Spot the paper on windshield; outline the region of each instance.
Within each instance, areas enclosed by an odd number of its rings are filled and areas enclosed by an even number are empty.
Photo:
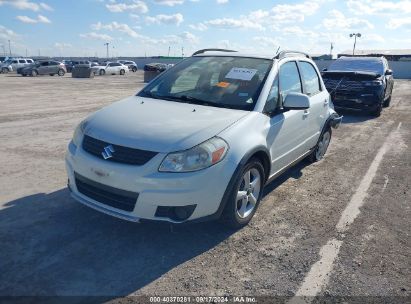
[[[227,74],[225,77],[227,79],[234,79],[246,81],[250,81],[257,72],[258,71],[257,69],[253,69],[241,68],[233,67]]]

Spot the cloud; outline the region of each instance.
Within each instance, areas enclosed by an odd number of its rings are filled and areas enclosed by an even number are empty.
[[[91,25],[91,28],[98,31],[103,29],[113,31],[118,31],[126,34],[131,37],[136,38],[140,36],[139,34],[132,29],[126,24],[119,23],[114,21],[108,24],[103,24],[100,22]]]
[[[364,19],[360,19],[355,17],[351,18],[347,17],[340,11],[334,9],[334,10],[330,11],[327,18],[324,19],[322,23],[325,28],[329,30],[344,29],[344,30],[355,29],[371,29],[375,27],[371,24],[368,20]]]
[[[250,20],[247,17],[244,16],[237,18],[221,18],[210,20],[203,23],[208,26],[213,27],[224,29],[247,29],[264,30],[264,28],[261,24],[254,22]]]
[[[162,5],[171,6],[180,5],[184,3],[184,0],[154,0],[155,3]]]
[[[106,4],[106,8],[110,11],[116,13],[126,12],[130,12],[147,13],[148,11],[148,7],[145,2],[137,0],[134,0],[132,3],[128,4],[124,3],[120,3]]]
[[[393,18],[391,19],[390,19],[386,27],[390,29],[397,29],[401,27],[410,27],[411,25],[411,18]]]
[[[105,34],[101,34],[94,32],[90,32],[88,33],[80,34],[79,36],[82,38],[98,40],[107,41],[111,41],[114,39],[110,36]]]
[[[178,36],[184,41],[186,41],[193,44],[198,44],[199,42],[199,38],[195,35],[187,31],[186,31],[182,33]]]
[[[411,13],[411,0],[395,1],[367,0],[350,0],[346,3],[351,12],[358,15],[376,15],[380,14],[382,15],[391,14],[395,13],[396,15],[400,14],[404,14]]]
[[[195,24],[193,24],[189,25],[190,28],[194,30],[200,31],[204,31],[208,29],[208,28],[205,24],[200,22],[201,23]]]
[[[229,2],[229,0],[217,0],[215,1],[219,4],[225,4]]]
[[[278,46],[279,44],[278,40],[274,38],[265,36],[255,36],[257,37],[253,37],[253,41],[258,43],[259,44],[264,47],[271,47]]]
[[[42,2],[42,3],[39,4],[42,9],[50,11],[54,11],[52,10],[54,9],[47,4]]]
[[[57,42],[54,45],[54,47],[60,49],[67,48],[71,48],[72,46],[73,45],[69,43],[65,43]]]
[[[38,15],[38,22],[41,23],[51,23],[51,22],[47,17],[40,15]]]
[[[43,2],[38,4],[39,3],[32,2],[28,0],[0,0],[0,6],[4,5],[8,5],[16,9],[25,10],[31,10],[36,12],[42,10],[49,10],[49,11],[53,10],[50,6]]]
[[[162,24],[173,24],[179,26],[184,20],[183,15],[179,13],[171,15],[168,15],[160,14],[153,17],[150,16],[146,17],[146,21],[149,23]]]
[[[193,29],[198,30],[204,30],[208,27],[214,27],[224,29],[231,29],[235,28],[242,29],[247,29],[263,31],[267,29],[278,30],[281,25],[290,23],[303,22],[306,16],[314,15],[320,8],[320,4],[322,0],[312,0],[294,4],[279,4],[274,6],[269,10],[263,10],[261,9],[249,12],[247,15],[241,15],[235,18],[231,18],[227,17],[209,20],[195,25],[189,26]]]
[[[0,26],[0,39],[5,39],[3,40],[11,39],[15,39],[20,37],[20,35],[19,35],[13,31],[1,25]]]
[[[34,24],[37,23],[43,23],[50,24],[51,22],[48,18],[42,15],[38,15],[36,20],[27,16],[16,16],[16,19],[24,23]]]
[[[16,19],[24,23],[37,23],[38,21],[37,19],[33,19],[27,16],[16,16]]]

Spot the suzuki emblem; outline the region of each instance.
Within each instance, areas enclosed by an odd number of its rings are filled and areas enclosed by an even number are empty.
[[[103,152],[101,153],[104,159],[108,159],[112,157],[113,157],[113,153],[115,152],[114,147],[111,145],[105,147]]]

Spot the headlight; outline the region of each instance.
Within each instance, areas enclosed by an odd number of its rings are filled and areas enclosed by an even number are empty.
[[[88,123],[84,120],[77,126],[74,132],[72,141],[77,147],[81,146],[82,140],[84,135],[84,131],[87,124]]]
[[[383,84],[381,80],[375,80],[373,81],[363,81],[363,84],[366,86],[381,86]]]
[[[159,172],[190,172],[200,170],[211,166],[221,161],[225,156],[229,148],[228,144],[222,139],[218,137],[214,137],[188,150],[178,152],[170,153],[166,156],[159,168]]]

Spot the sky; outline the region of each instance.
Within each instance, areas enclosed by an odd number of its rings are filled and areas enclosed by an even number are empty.
[[[357,49],[411,49],[411,0],[388,1],[372,0],[310,0],[306,1],[232,0],[46,0],[0,0],[0,54],[9,51],[9,43],[13,53],[31,56],[107,56],[105,43],[109,43],[110,56],[188,56],[198,49],[215,47],[232,49],[248,53],[275,54],[278,48],[304,51],[313,54],[329,54],[332,42],[334,54],[353,48],[354,39],[348,36],[353,33],[361,33],[361,37],[357,39]]]

